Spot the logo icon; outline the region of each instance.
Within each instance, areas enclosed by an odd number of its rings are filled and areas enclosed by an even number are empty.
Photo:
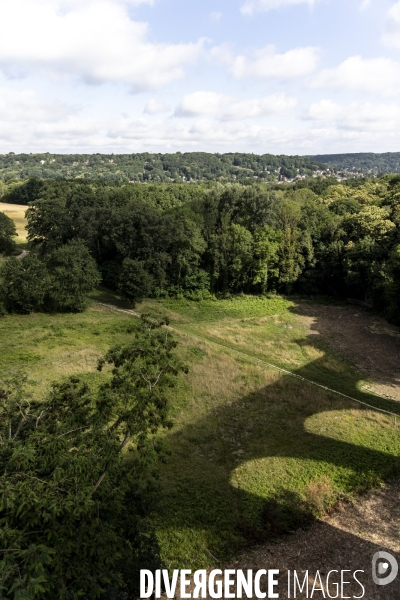
[[[383,551],[375,553],[372,560],[372,575],[374,583],[381,586],[390,584],[396,579],[399,569],[398,563],[394,556],[387,552]]]

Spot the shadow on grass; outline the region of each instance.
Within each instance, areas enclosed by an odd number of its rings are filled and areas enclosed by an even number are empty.
[[[366,375],[371,377],[375,384],[384,385],[383,394],[393,395],[400,386],[400,328],[389,324],[382,318],[367,311],[363,307],[346,305],[327,306],[311,304],[307,302],[299,302],[289,310],[300,317],[314,318],[311,328],[313,334],[307,337],[316,346],[334,353],[344,355],[347,360]]]
[[[163,494],[159,529],[165,554],[169,557],[169,568],[198,568],[205,563],[205,556],[224,560],[244,547],[260,543],[307,525],[344,495],[362,493],[400,474],[400,431],[393,418],[289,376],[281,376],[273,383],[230,403],[224,402],[217,405],[204,416],[168,434],[168,443],[171,453],[162,474]],[[346,384],[346,393],[371,404],[400,414],[400,404],[389,400],[380,400],[370,394],[359,391],[354,380],[352,389]],[[310,377],[310,373],[324,373],[324,363],[322,359],[295,372],[301,376]]]

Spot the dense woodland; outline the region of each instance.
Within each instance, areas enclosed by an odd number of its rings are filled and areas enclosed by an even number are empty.
[[[52,266],[62,259],[63,268],[68,270],[67,256],[79,255],[92,280],[97,280],[88,258],[96,262],[104,284],[134,302],[146,296],[183,296],[197,300],[214,294],[261,293],[279,293],[322,294],[337,297],[350,297],[369,303],[393,321],[399,320],[400,252],[400,181],[398,176],[386,176],[379,179],[338,184],[334,179],[308,179],[291,186],[273,189],[264,184],[243,185],[235,184],[206,186],[194,185],[117,185],[74,181],[30,180],[9,194],[11,200],[16,191],[32,203],[27,211],[29,240],[37,252],[19,262],[42,261],[53,274],[58,270]],[[10,292],[5,292],[7,285],[3,283],[4,306],[10,306]]]
[[[270,154],[261,155],[241,153],[213,154],[202,152],[182,153],[178,152],[174,154],[154,154],[150,153],[132,154],[66,154],[14,154],[0,155],[0,181],[20,180],[32,176],[57,179],[66,178],[74,179],[78,178],[119,182],[167,182],[214,181],[229,182],[253,180],[257,178],[267,181],[274,181],[281,177],[292,178],[298,176],[310,176],[324,166],[307,157],[295,156],[277,156]]]
[[[12,152],[6,155],[0,155],[0,182],[20,181],[30,177],[57,179],[85,179],[115,182],[201,182],[210,181],[251,183],[255,179],[273,182],[309,176],[322,172],[329,175],[328,169],[344,177],[350,177],[352,173],[357,175],[370,176],[400,172],[400,153],[386,153],[382,154],[364,153],[306,156],[287,156],[283,155],[239,153],[214,154],[201,152],[167,154],[153,153],[121,154],[16,154]]]
[[[341,171],[350,170],[366,173],[370,172],[383,174],[400,173],[400,152],[389,152],[380,154],[374,153],[351,153],[347,154],[317,155],[309,157],[318,162],[324,163],[330,167]]]

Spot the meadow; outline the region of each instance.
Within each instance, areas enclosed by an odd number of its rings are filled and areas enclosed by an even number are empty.
[[[325,338],[316,334],[318,318],[312,327],[300,310],[301,305],[292,298],[239,296],[233,298],[192,302],[183,299],[147,300],[136,307],[136,311],[168,316],[179,344],[177,351],[189,367],[189,374],[180,376],[178,387],[170,399],[173,429],[159,433],[165,447],[165,461],[158,469],[160,510],[155,520],[163,561],[168,568],[199,568],[222,562],[244,548],[307,525],[314,518],[322,515],[339,501],[367,491],[400,474],[400,444],[398,424],[393,417],[279,372],[255,360],[261,359],[371,404],[400,414],[399,403],[378,397],[365,389],[367,379],[348,358],[330,348]],[[40,398],[49,390],[51,382],[77,372],[94,386],[109,375],[96,372],[97,361],[111,345],[127,341],[132,336],[136,320],[134,316],[96,303],[101,302],[127,306],[110,292],[99,290],[92,297],[93,303],[86,312],[78,314],[53,314],[10,315],[0,318],[0,371],[3,378],[24,373],[28,376],[28,392]]]
[[[13,219],[15,223],[18,236],[14,239],[18,244],[22,244],[26,242],[26,237],[27,233],[25,227],[26,225],[25,212],[28,207],[24,205],[20,205],[5,203],[0,202],[0,212],[4,212],[7,216]]]

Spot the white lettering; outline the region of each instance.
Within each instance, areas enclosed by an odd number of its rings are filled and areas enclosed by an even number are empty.
[[[365,589],[361,582],[357,579],[356,574],[357,573],[359,572],[364,573],[364,571],[362,570],[356,570],[353,575],[354,579],[355,579],[362,589],[362,595],[360,596],[354,596],[354,598],[359,599],[359,598],[363,598],[365,594]]]
[[[234,579],[230,579],[230,576],[235,574],[235,570],[229,570],[229,569],[224,571],[224,598],[228,598],[230,599],[235,598],[235,593],[230,591],[230,587],[235,584],[234,583]]]
[[[153,594],[154,578],[152,572],[148,570],[142,569],[140,571],[140,598],[148,598]],[[146,585],[148,586],[146,590]],[[146,583],[147,578],[147,585]]]
[[[279,575],[279,570],[273,569],[272,569],[268,571],[268,598],[274,599],[275,598],[279,598],[279,594],[274,592],[274,586],[275,588],[278,584],[278,580],[274,578],[274,575]]]
[[[311,598],[313,598],[314,591],[321,591],[323,595],[324,599],[326,597],[325,594],[320,576],[319,571],[317,571],[314,580],[314,582],[311,594]],[[316,588],[317,583],[318,583],[320,587],[318,588]]]
[[[212,570],[209,577],[209,593],[212,598],[222,598],[222,581],[219,581],[215,582],[215,577],[218,575],[222,575],[222,571],[218,569],[214,570]]]
[[[201,589],[201,597],[206,599],[207,593],[207,575],[206,570],[199,570],[194,572],[194,581],[196,585],[195,590],[194,588],[193,598],[199,598],[199,592]]]
[[[343,578],[344,576],[343,574],[346,572],[352,572],[349,570],[342,570],[341,573],[341,598],[344,599],[352,598],[348,596],[344,596],[344,592],[343,587],[345,584],[349,584],[351,582],[346,581],[345,582]]]
[[[191,594],[186,592],[186,587],[191,584],[190,583],[190,579],[186,579],[186,575],[190,575],[191,574],[191,570],[181,570],[181,598],[188,599],[186,598],[191,598]]]
[[[172,578],[171,585],[170,584],[168,574],[168,570],[164,570],[162,571],[163,575],[164,585],[166,592],[167,597],[171,599],[175,597],[175,592],[178,578],[179,574],[179,570],[175,570],[174,569]]]
[[[244,574],[242,570],[237,570],[237,598],[242,598],[242,589],[243,589],[247,598],[251,598],[253,595],[253,583],[252,570],[247,570],[247,581]]]
[[[339,585],[337,582],[332,584],[335,588],[336,586],[336,595],[334,596],[330,595],[329,580],[331,573],[338,573],[338,571],[336,570],[330,570],[327,576],[326,583],[326,587],[329,599],[330,598],[338,598],[339,594]]]
[[[267,571],[265,570],[258,570],[255,576],[254,585],[255,594],[257,598],[264,598],[266,597],[266,593],[261,592],[260,587],[260,580],[262,575],[266,575]]]
[[[293,582],[294,588],[294,598],[296,598],[297,597],[296,592],[296,588],[298,585],[299,589],[299,593],[303,592],[303,588],[305,587],[306,592],[307,596],[306,596],[308,599],[308,572],[307,570],[304,578],[303,583],[300,587],[300,583],[299,580],[297,576],[297,572],[295,569],[293,573],[294,574],[294,578]],[[296,584],[297,581],[297,586]]]

